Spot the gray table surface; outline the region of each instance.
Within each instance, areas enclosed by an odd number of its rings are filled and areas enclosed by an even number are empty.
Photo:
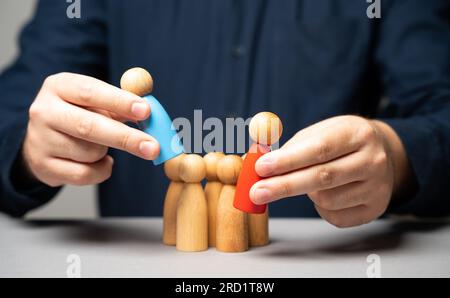
[[[81,277],[304,277],[366,277],[366,270],[371,265],[367,261],[368,255],[377,254],[380,258],[381,277],[450,277],[450,226],[447,221],[430,221],[380,220],[362,227],[340,230],[319,219],[270,219],[271,243],[268,247],[256,248],[244,253],[232,254],[218,252],[214,249],[197,253],[182,253],[160,243],[162,223],[160,218],[140,219],[113,219],[89,221],[30,221],[16,220],[0,215],[0,277],[66,277],[68,255],[75,254],[81,258]]]

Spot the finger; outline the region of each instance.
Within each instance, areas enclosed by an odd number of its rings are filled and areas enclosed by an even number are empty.
[[[282,146],[282,148],[287,147],[291,145],[296,143],[297,141],[316,136],[320,135],[324,132],[331,130],[329,129],[334,129],[339,122],[345,121],[344,119],[352,116],[336,116],[338,117],[333,117],[319,122],[309,126],[303,129],[298,132]]]
[[[54,180],[58,180],[61,185],[65,184],[81,186],[84,185],[98,184],[106,180],[110,177],[112,172],[113,160],[111,156],[107,156],[95,163],[88,164],[55,158],[49,159],[47,166],[52,175]]]
[[[255,204],[263,204],[289,197],[308,193],[321,190],[334,188],[355,181],[361,181],[367,178],[373,172],[367,166],[369,158],[365,152],[360,151],[329,162],[330,163],[310,167],[282,175],[264,179],[256,183],[250,190],[250,196]]]
[[[53,76],[48,80],[55,90],[57,95],[67,102],[84,107],[96,108],[106,110],[131,120],[143,120],[149,117],[150,113],[150,105],[142,98],[129,92],[108,84],[100,80],[91,77],[69,73],[62,73]]]
[[[365,224],[370,222],[378,217],[378,215],[374,213],[372,209],[365,205],[361,205],[356,207],[335,211],[332,211],[320,208],[319,206],[315,206],[317,211],[321,217],[327,221],[331,224],[339,228],[345,228],[357,226]]]
[[[362,181],[357,181],[330,189],[313,192],[308,194],[310,198],[315,204],[321,208],[326,210],[335,211],[354,207],[365,204],[368,202],[373,193],[373,189],[368,181],[360,182]]]
[[[320,134],[315,135],[283,147],[266,154],[257,161],[255,168],[258,174],[263,177],[267,177],[286,173],[303,168],[318,164],[321,164],[356,151],[362,146],[361,142],[355,137],[355,128],[345,123],[338,124],[334,129],[324,131]]]
[[[100,109],[96,108],[86,108],[87,110],[103,115],[107,117],[123,123],[128,122],[130,121],[130,119],[126,118],[115,113]],[[131,121],[132,122],[136,122],[138,121],[131,120]]]
[[[72,137],[72,136],[61,133],[57,131],[52,131],[48,137],[45,138],[48,140],[49,150],[48,155],[59,158],[66,159],[78,162],[85,163],[94,163],[104,158],[108,151],[108,147]]]
[[[159,145],[153,137],[139,130],[130,127],[122,123],[101,115],[61,101],[51,106],[52,112],[56,116],[48,119],[48,124],[54,129],[79,139],[128,152],[145,159],[154,160],[159,154]]]

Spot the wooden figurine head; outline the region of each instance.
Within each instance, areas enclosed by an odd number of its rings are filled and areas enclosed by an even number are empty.
[[[282,123],[279,117],[273,113],[269,112],[262,112],[255,115],[252,119],[249,125],[249,130],[250,136],[256,143],[265,145],[270,146],[278,141],[281,137],[283,128]]]
[[[187,155],[185,154],[181,154],[176,157],[169,160],[164,164],[164,170],[167,177],[172,181],[180,182],[181,181],[180,174],[180,167],[182,159]]]
[[[205,178],[206,174],[206,167],[205,162],[201,156],[196,154],[188,154],[183,157],[179,168],[180,176],[181,180],[187,183],[199,183]]]
[[[242,167],[242,158],[237,155],[227,155],[220,160],[217,165],[217,175],[219,179],[222,183],[231,185],[236,184],[238,178]]]
[[[220,160],[225,156],[224,153],[220,152],[210,152],[203,157],[204,160],[206,165],[206,179],[209,181],[218,181],[217,172],[217,165]]]
[[[121,78],[120,83],[122,89],[133,93],[141,97],[150,94],[153,89],[153,80],[149,72],[142,68],[136,67],[137,68],[132,68],[128,70],[123,74]]]

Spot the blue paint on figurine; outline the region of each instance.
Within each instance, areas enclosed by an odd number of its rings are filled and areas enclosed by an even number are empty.
[[[151,115],[147,120],[140,122],[141,128],[147,133],[155,138],[160,143],[160,155],[153,161],[154,165],[159,165],[185,152],[180,139],[174,127],[171,119],[166,111],[156,98],[151,95],[148,95],[144,97],[149,103],[151,108]]]

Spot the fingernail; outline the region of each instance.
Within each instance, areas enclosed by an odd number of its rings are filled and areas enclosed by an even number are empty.
[[[132,104],[131,111],[133,114],[135,116],[141,119],[146,117],[148,112],[148,104],[144,102],[137,102]]]
[[[266,203],[270,200],[271,196],[271,192],[268,189],[262,188],[256,188],[253,192],[253,196],[252,194],[251,198],[254,204],[261,205]]]
[[[139,148],[140,151],[143,156],[149,159],[151,159],[154,157],[154,153],[156,149],[156,147],[154,143],[150,141],[144,141],[140,143]]]

